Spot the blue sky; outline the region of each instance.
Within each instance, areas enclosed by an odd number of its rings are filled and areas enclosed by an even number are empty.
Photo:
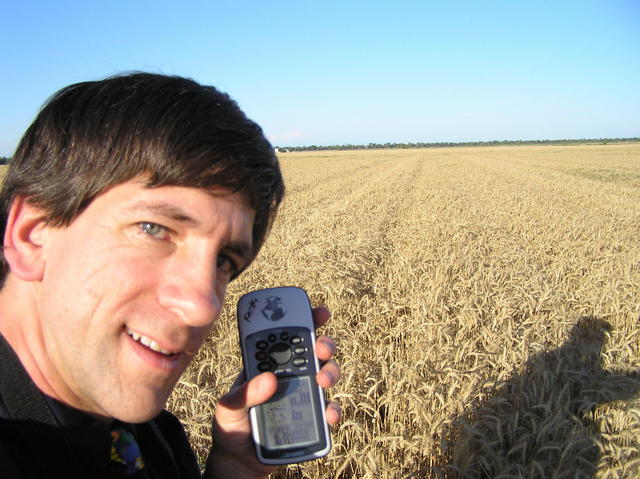
[[[0,156],[9,156],[43,102],[59,88],[75,82],[97,79],[123,71],[141,70],[187,76],[227,91],[276,145],[364,144],[369,143],[620,137],[640,136],[640,2],[634,0],[570,1],[331,1],[194,1],[172,2],[137,0],[107,2],[0,0],[0,111]]]

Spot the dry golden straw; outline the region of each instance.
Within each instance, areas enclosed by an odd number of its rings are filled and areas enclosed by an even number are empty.
[[[493,147],[345,152],[291,153],[280,155],[289,192],[272,233],[256,263],[230,287],[224,315],[170,399],[170,407],[185,424],[196,452],[203,458],[210,446],[210,423],[216,399],[227,390],[241,367],[235,322],[235,303],[241,294],[255,288],[294,284],[306,289],[315,305],[328,305],[334,316],[323,332],[338,340],[343,379],[329,394],[343,406],[343,421],[333,429],[334,451],[325,459],[277,470],[273,478],[584,477],[640,477],[640,144],[604,145]]]
[[[334,317],[324,331],[338,340],[343,377],[329,395],[341,403],[345,419],[333,429],[334,450],[326,459],[280,469],[273,477],[345,478],[510,477],[636,477],[640,475],[640,175],[640,144],[628,144],[296,153],[280,156],[289,192],[271,236],[255,265],[230,288],[227,306],[210,339],[171,398],[170,408],[184,420],[197,453],[204,456],[210,445],[210,422],[216,398],[226,391],[240,367],[234,306],[240,294],[253,288],[296,284],[306,289],[315,305],[327,305]]]

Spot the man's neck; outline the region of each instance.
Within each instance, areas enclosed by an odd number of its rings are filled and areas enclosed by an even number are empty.
[[[81,410],[87,414],[105,422],[111,422],[113,418],[103,416],[87,411],[86,408],[78,407],[79,401],[73,392],[64,386],[64,380],[57,381],[58,387],[49,379],[58,377],[55,371],[46,370],[42,365],[52,364],[47,355],[46,343],[40,319],[41,310],[38,298],[39,282],[23,282],[9,274],[6,279],[3,287],[0,291],[0,332],[15,352],[27,373],[41,392],[54,399],[70,407]]]
[[[42,392],[55,399],[65,403],[48,379],[49,375],[39,366],[47,363],[42,356],[46,351],[44,339],[40,321],[40,310],[37,293],[38,283],[23,282],[9,274],[6,279],[3,287],[0,291],[0,332],[15,352],[26,371],[36,385]]]

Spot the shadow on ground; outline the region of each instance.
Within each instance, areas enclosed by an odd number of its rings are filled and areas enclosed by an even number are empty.
[[[640,371],[634,371],[627,374],[612,373],[602,368],[601,353],[612,326],[601,318],[583,317],[575,325],[568,340],[556,350],[535,355],[527,362],[524,373],[513,377],[489,400],[470,414],[457,420],[452,460],[447,466],[430,471],[438,476],[480,478],[533,477],[593,477],[601,455],[598,443],[602,438],[596,426],[588,419],[599,405],[615,401],[624,401],[637,397],[640,392]]]

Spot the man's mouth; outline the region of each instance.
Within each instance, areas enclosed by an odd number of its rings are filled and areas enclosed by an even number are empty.
[[[138,333],[127,327],[126,330],[127,334],[135,341],[150,349],[155,352],[159,353],[167,357],[172,357],[179,353],[174,352],[163,349],[157,344],[157,342],[145,336]]]

